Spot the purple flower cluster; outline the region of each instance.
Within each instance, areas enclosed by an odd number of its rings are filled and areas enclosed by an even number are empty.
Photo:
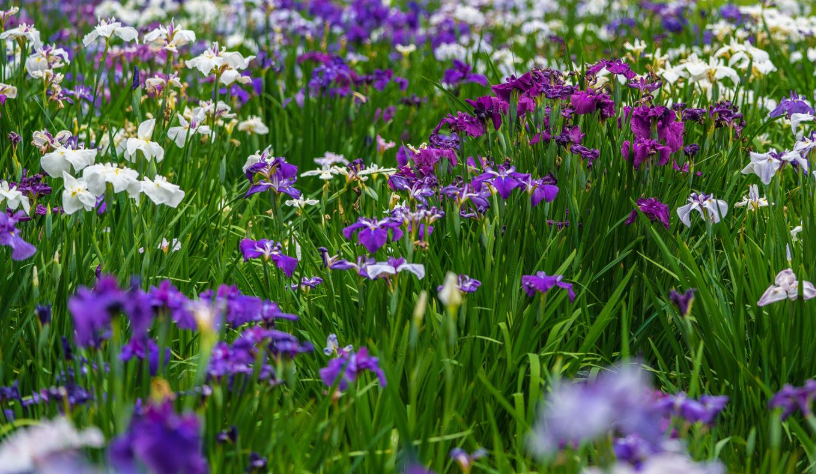
[[[338,351],[338,357],[331,360],[327,367],[319,370],[321,379],[328,387],[333,387],[337,382],[337,389],[343,391],[348,389],[349,384],[353,383],[358,379],[362,372],[369,371],[374,373],[378,378],[381,386],[386,386],[386,380],[385,375],[379,365],[378,358],[369,356],[368,351],[365,347],[361,347],[356,353],[342,349]]]
[[[109,449],[109,457],[112,465],[122,472],[137,472],[140,465],[157,474],[203,474],[207,472],[207,463],[202,451],[201,427],[198,417],[194,414],[177,415],[170,400],[160,403],[148,405],[142,412],[135,415],[126,433],[114,440]]]
[[[244,330],[241,334],[231,345],[220,341],[213,350],[207,374],[210,378],[218,380],[227,377],[231,380],[236,376],[242,374],[246,376],[252,375],[255,370],[255,363],[260,359],[262,365],[258,369],[258,380],[274,384],[279,383],[273,365],[267,362],[271,359],[292,359],[302,353],[307,353],[314,350],[313,344],[306,342],[301,342],[295,337],[290,334],[273,329],[268,329],[258,326],[251,326]]]
[[[667,395],[653,391],[649,385],[647,373],[633,364],[610,369],[591,381],[578,381],[557,386],[549,396],[531,437],[530,441],[532,449],[541,456],[548,456],[564,447],[577,448],[580,443],[615,433],[620,436],[615,445],[615,452],[618,459],[637,464],[648,456],[664,450],[665,430],[671,427],[671,418],[681,419],[686,422],[711,425],[728,402],[728,397],[701,396],[699,400],[690,399],[682,392],[675,395]]]

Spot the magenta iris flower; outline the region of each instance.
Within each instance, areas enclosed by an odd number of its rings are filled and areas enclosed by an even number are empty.
[[[10,215],[5,212],[0,212],[0,245],[12,248],[12,259],[18,261],[25,260],[36,254],[36,247],[22,239],[19,235],[19,231],[16,227],[17,223],[25,219],[25,214],[20,212]]]
[[[471,66],[461,61],[454,59],[453,64],[454,67],[446,70],[443,77],[442,82],[449,85],[456,86],[465,83],[476,83],[484,86],[488,86],[487,78],[484,75],[473,73]]]
[[[337,388],[342,391],[347,389],[349,384],[355,382],[363,371],[372,371],[379,379],[381,386],[386,386],[386,380],[385,375],[379,365],[378,358],[369,356],[368,351],[365,347],[361,347],[357,353],[349,352],[339,352],[340,356],[331,360],[327,366],[319,371],[321,379],[327,386],[331,387],[339,379]]]
[[[537,292],[544,293],[548,292],[552,287],[558,287],[567,290],[570,301],[574,301],[575,295],[571,283],[563,282],[563,275],[554,275],[550,276],[541,270],[534,275],[524,275],[522,278],[522,287],[529,297],[534,296]]]
[[[401,222],[390,218],[379,220],[362,217],[357,222],[343,229],[343,236],[350,240],[355,233],[359,242],[367,249],[369,253],[374,253],[386,244],[389,238],[389,230],[391,242],[396,241],[402,237]]]
[[[667,204],[662,203],[655,198],[637,199],[637,208],[651,221],[659,221],[664,225],[667,230],[670,226],[669,217],[669,208]],[[633,210],[626,221],[626,225],[630,225],[635,222],[638,214],[637,210]]]
[[[263,239],[255,241],[250,239],[244,239],[239,243],[239,248],[245,260],[260,258],[266,261],[272,261],[276,266],[282,270],[287,277],[291,277],[297,267],[298,259],[283,254],[281,243],[266,239]]]

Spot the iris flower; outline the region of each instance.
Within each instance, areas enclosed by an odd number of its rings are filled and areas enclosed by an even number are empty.
[[[728,205],[725,201],[713,199],[712,196],[701,193],[692,193],[688,199],[688,204],[682,206],[677,209],[677,213],[680,219],[687,227],[691,227],[690,215],[692,211],[696,210],[706,219],[713,223],[717,223],[728,213]]]
[[[786,269],[777,274],[774,284],[770,285],[756,304],[761,307],[769,304],[787,299],[792,300],[796,300],[799,296],[799,282],[792,269]],[[812,283],[807,281],[803,281],[803,299],[808,300],[816,297],[816,289]]]
[[[245,261],[252,259],[260,258],[266,261],[272,261],[276,266],[282,270],[287,277],[291,277],[298,263],[297,259],[283,254],[281,243],[266,239],[263,239],[255,241],[250,239],[244,239],[239,243],[239,248],[243,255]]]
[[[575,297],[572,284],[564,282],[562,275],[547,275],[544,271],[540,271],[533,275],[524,275],[522,278],[522,287],[529,297],[533,297],[537,292],[545,293],[554,287],[558,287],[567,290],[570,301],[574,301]]]

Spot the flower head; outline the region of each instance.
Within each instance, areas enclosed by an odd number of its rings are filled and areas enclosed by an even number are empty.
[[[239,245],[240,250],[245,260],[260,258],[266,261],[272,261],[276,266],[282,270],[287,277],[291,277],[298,263],[297,259],[283,254],[281,243],[265,239],[255,241],[250,239],[243,239]]]
[[[563,275],[547,275],[544,271],[540,271],[533,275],[526,275],[522,276],[522,287],[528,296],[532,297],[537,293],[546,293],[553,287],[558,287],[567,290],[570,301],[574,301],[575,295],[571,283],[563,282]]]

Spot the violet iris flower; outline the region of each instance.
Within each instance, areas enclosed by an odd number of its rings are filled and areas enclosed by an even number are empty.
[[[642,164],[652,162],[656,165],[661,166],[668,164],[670,160],[671,150],[669,147],[663,145],[656,140],[637,138],[633,144],[628,140],[624,141],[621,147],[621,152],[625,160],[628,161],[633,158],[632,163],[635,169],[639,169]]]
[[[111,318],[117,313],[123,309],[125,301],[125,293],[119,289],[116,279],[111,276],[102,276],[92,290],[85,287],[80,287],[76,294],[68,300],[68,308],[74,319],[75,336],[76,344],[81,347],[98,347],[101,341],[109,337]]]
[[[670,290],[670,294],[669,297],[671,301],[677,308],[679,312],[682,316],[689,316],[694,297],[694,293],[697,289],[691,288],[682,293],[680,293],[674,290]]]
[[[514,166],[505,165],[501,165],[496,168],[487,168],[484,173],[473,180],[474,185],[483,183],[487,184],[498,193],[503,200],[508,200],[513,190],[522,186],[522,181],[525,177],[525,175],[516,171]]]
[[[547,402],[534,425],[529,440],[530,449],[541,458],[552,455],[565,445],[576,446],[583,442],[597,439],[614,431],[622,435],[636,434],[643,439],[658,442],[662,437],[661,427],[662,413],[653,406],[653,397],[647,372],[633,365],[627,365],[602,372],[594,381],[579,381],[557,384],[547,397]]]
[[[482,448],[478,449],[472,453],[467,453],[464,449],[458,448],[453,448],[449,454],[452,460],[454,460],[460,467],[463,473],[467,474],[472,470],[473,462],[488,455],[487,451]]]
[[[531,198],[532,207],[536,207],[541,201],[550,202],[554,200],[560,189],[556,186],[557,182],[556,178],[550,173],[543,177],[535,180],[528,174],[523,177],[520,182]]]
[[[254,194],[270,190],[279,194],[286,194],[295,199],[300,198],[301,192],[293,187],[297,179],[297,166],[287,163],[285,158],[280,157],[274,158],[266,156],[263,154],[258,162],[248,167],[245,174],[251,185],[245,196],[248,197]]]
[[[816,396],[816,380],[811,379],[806,382],[804,386],[800,387],[794,387],[787,384],[778,392],[773,396],[769,402],[769,408],[783,408],[782,419],[784,420],[798,409],[804,416],[809,416],[813,413],[811,408],[813,400]]]
[[[458,277],[458,288],[460,292],[467,293],[474,293],[481,285],[480,281],[472,278],[468,275],[460,274]],[[445,285],[441,285],[437,287],[437,291],[442,291]]]
[[[641,199],[643,198],[637,200],[637,208],[651,221],[659,221],[664,225],[667,230],[670,226],[669,217],[669,207],[655,198],[651,198]],[[637,210],[633,210],[626,221],[626,225],[630,225],[635,222],[638,214]]]
[[[702,422],[703,424],[710,425],[724,408],[729,399],[727,396],[702,396],[699,401],[687,397],[685,393],[681,392],[674,395],[668,395],[659,400],[656,404],[656,407],[667,415],[674,416],[682,418],[691,423]]]
[[[458,85],[464,83],[476,83],[484,86],[488,86],[487,78],[484,75],[473,73],[471,66],[461,61],[454,59],[453,62],[454,67],[445,71],[442,82],[449,85]]]
[[[372,254],[385,245],[389,238],[389,230],[391,241],[398,241],[403,235],[400,222],[390,218],[378,220],[362,217],[357,222],[343,229],[343,236],[350,240],[355,233],[359,242]]]
[[[170,280],[165,280],[160,283],[158,287],[151,287],[148,293],[151,297],[154,309],[163,309],[167,311],[172,319],[180,329],[196,329],[197,325],[195,318],[187,308],[189,300],[174,286]]]
[[[337,381],[337,388],[341,391],[346,390],[350,383],[354,383],[364,371],[371,371],[378,377],[381,386],[386,387],[386,381],[385,375],[379,365],[378,358],[369,356],[367,348],[361,347],[357,353],[349,352],[340,352],[338,357],[331,360],[327,366],[319,371],[321,379],[327,386],[331,387]]]
[[[329,256],[329,251],[325,247],[321,247],[317,249],[321,256],[323,262],[324,268],[327,268],[331,270],[348,270],[354,268],[358,268],[358,265],[349,261],[345,259],[341,259],[339,255]]]
[[[653,128],[656,132],[658,140],[662,140],[667,147],[673,152],[680,150],[683,146],[683,138],[684,124],[682,121],[678,121],[675,112],[663,106],[640,106],[631,109],[631,127],[636,139],[645,140],[651,140]]]
[[[271,260],[276,266],[282,270],[287,277],[291,277],[295,270],[298,263],[297,259],[283,254],[281,243],[266,239],[263,239],[255,241],[250,239],[244,239],[239,243],[239,248],[244,257],[245,262],[250,259],[261,258],[266,262]]]
[[[596,111],[600,111],[600,116],[601,120],[610,118],[615,115],[614,103],[611,99],[608,94],[602,92],[598,93],[590,90],[584,91],[578,90],[570,96],[570,104],[573,108],[575,115],[583,115],[590,114]]]
[[[160,355],[158,346],[153,339],[147,339],[145,344],[145,339],[134,337],[126,344],[121,348],[120,358],[124,363],[134,358],[141,360],[148,360],[150,375],[155,376],[158,372]],[[163,362],[165,367],[171,358],[171,353],[170,348],[165,348]]]
[[[544,271],[540,271],[533,275],[524,275],[522,278],[522,287],[528,296],[532,297],[538,292],[545,293],[555,286],[567,290],[570,301],[574,301],[575,297],[572,284],[564,282],[562,275],[556,275],[548,276]]]
[[[497,97],[491,96],[483,96],[475,100],[467,99],[466,102],[474,108],[473,114],[484,122],[488,119],[492,120],[495,131],[499,129],[502,123],[502,115],[509,113],[509,103]]]
[[[12,248],[12,259],[16,261],[20,261],[28,259],[36,253],[36,247],[22,239],[19,235],[19,230],[16,228],[16,224],[27,218],[23,212],[19,211],[11,215],[5,212],[0,212],[0,245]]]
[[[316,276],[310,278],[302,277],[300,284],[292,284],[291,287],[293,291],[299,288],[304,289],[309,288],[313,289],[322,284],[324,280],[321,278]]]
[[[792,115],[797,113],[804,114],[816,115],[816,111],[806,102],[804,96],[799,96],[796,92],[792,91],[790,93],[790,97],[782,100],[775,109],[770,112],[769,117],[773,118],[785,115],[790,119]]]
[[[125,434],[113,441],[109,454],[113,465],[125,472],[134,472],[138,465],[144,465],[149,471],[159,474],[203,474],[207,472],[207,463],[202,453],[201,425],[196,414],[175,415],[172,402],[168,400],[159,404],[148,405],[143,414],[136,416]]]

